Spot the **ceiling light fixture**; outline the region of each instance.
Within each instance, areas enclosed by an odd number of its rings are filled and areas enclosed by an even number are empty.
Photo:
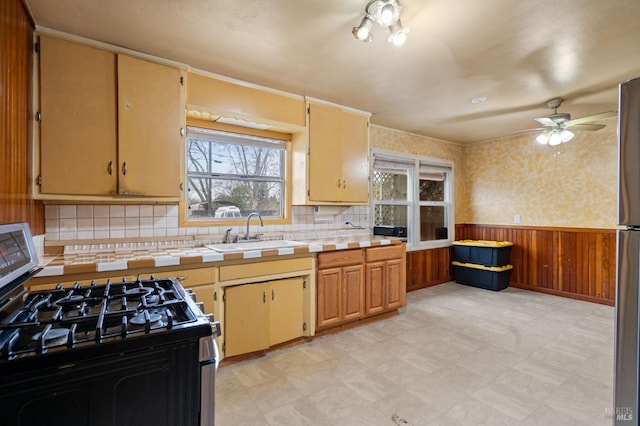
[[[574,133],[566,129],[558,128],[554,128],[552,129],[546,130],[538,134],[535,138],[537,142],[543,145],[549,144],[549,145],[553,146],[568,142],[574,138]]]
[[[390,34],[388,41],[399,47],[404,44],[406,40],[406,35],[410,30],[407,28],[403,28],[399,18],[401,7],[398,0],[370,0],[365,9],[366,14],[358,27],[353,27],[352,33],[356,39],[366,42],[370,42],[372,38],[371,30],[374,22],[385,28],[389,28]]]

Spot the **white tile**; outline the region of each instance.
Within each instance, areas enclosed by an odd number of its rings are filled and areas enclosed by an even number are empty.
[[[153,229],[154,221],[153,217],[140,217],[139,222],[139,227],[142,229]]]
[[[94,230],[94,238],[97,239],[107,239],[110,237],[110,233],[108,229],[106,230]]]
[[[112,218],[124,218],[124,206],[122,205],[110,205],[109,208],[109,217]]]
[[[125,229],[125,237],[128,238],[136,238],[140,237],[140,230],[137,228],[133,229]]]
[[[59,234],[59,239],[62,240],[75,240],[77,237],[77,233],[74,231],[69,231],[65,232],[61,231]]]
[[[164,205],[154,205],[153,208],[153,216],[156,217],[162,217],[166,216],[166,206]]]
[[[177,227],[168,227],[166,230],[166,235],[169,236],[177,236],[179,235],[179,231]]]
[[[178,227],[178,217],[167,216],[166,219],[166,227],[169,228],[169,227],[176,228]]]
[[[154,226],[153,224],[154,229],[158,229],[160,228],[164,229],[168,226],[167,225],[166,217],[162,216],[163,217],[154,217]]]
[[[169,205],[171,206],[166,206],[166,215],[169,217],[173,217],[178,218],[179,214],[179,206],[177,205]]]
[[[111,229],[109,232],[109,237],[112,238],[124,238],[125,236],[125,234],[124,229]]]
[[[94,216],[94,210],[92,205],[78,205],[76,210],[77,218],[80,219],[92,219]]]
[[[140,218],[136,216],[134,217],[126,217],[125,220],[125,229],[131,230],[136,229],[136,230],[140,228]]]
[[[154,235],[153,228],[141,228],[140,231],[140,237],[153,237]]]
[[[139,215],[142,217],[153,217],[153,206],[151,205],[140,205],[139,208]]]
[[[97,231],[108,231],[110,222],[108,218],[101,217],[99,218],[95,217],[93,222],[94,230]]]
[[[80,231],[89,231],[89,230],[93,231],[94,227],[94,222],[92,217],[90,218],[78,218],[76,222],[77,222],[77,229]]]
[[[76,206],[74,205],[62,205],[60,206],[59,207],[59,217],[62,218],[76,218]]]
[[[154,228],[153,231],[153,236],[156,237],[166,237],[166,228]]]
[[[63,232],[76,231],[77,229],[77,223],[75,218],[61,218],[59,223],[60,231]]]
[[[106,205],[94,205],[93,208],[93,212],[94,218],[109,218],[110,206]]]
[[[110,218],[109,224],[110,230],[124,230],[125,226],[125,221],[124,217],[113,217],[115,218]]]
[[[45,218],[48,219],[55,219],[59,218],[59,206],[57,205],[45,205]]]
[[[93,230],[81,231],[79,230],[77,233],[77,239],[93,239],[94,237],[94,232]]]
[[[139,217],[140,215],[140,207],[137,205],[128,205],[126,206],[125,207],[125,216],[129,218],[130,217]]]

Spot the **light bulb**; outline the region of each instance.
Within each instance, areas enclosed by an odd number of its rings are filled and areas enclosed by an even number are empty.
[[[360,40],[365,42],[369,42],[372,38],[371,33],[371,29],[373,25],[373,21],[367,14],[362,20],[358,27],[354,27],[352,32],[355,37]]]
[[[559,135],[562,141],[563,142],[567,142],[574,138],[574,133],[566,129],[563,129],[560,133]]]
[[[401,22],[399,18],[397,21],[389,26],[389,29],[391,34],[388,39],[388,41],[396,46],[402,46],[406,41],[406,35],[409,31],[409,28],[402,28]]]
[[[550,137],[548,132],[546,131],[543,132],[536,136],[536,141],[541,144],[544,145],[548,144],[549,142]]]
[[[549,145],[553,146],[558,145],[562,143],[562,140],[559,133],[555,131],[551,134],[549,141]]]
[[[387,3],[381,8],[380,13],[380,24],[385,27],[390,25],[393,23],[393,19],[395,10],[394,6],[390,3]]]

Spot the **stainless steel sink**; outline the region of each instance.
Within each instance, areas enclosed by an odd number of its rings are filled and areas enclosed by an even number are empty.
[[[219,244],[205,245],[205,247],[219,252],[242,252],[256,250],[261,250],[285,248],[304,246],[308,244],[290,240],[272,240],[270,241],[265,241],[243,242],[228,244]]]

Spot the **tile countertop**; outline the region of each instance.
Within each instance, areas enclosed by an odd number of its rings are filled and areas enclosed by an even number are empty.
[[[87,253],[62,254],[48,259],[42,264],[43,268],[35,277],[59,276],[68,274],[116,271],[123,271],[131,269],[148,268],[179,265],[200,264],[214,262],[282,256],[371,247],[401,243],[400,239],[392,237],[384,237],[372,235],[355,235],[346,237],[300,240],[299,241],[308,245],[302,246],[228,253],[221,253],[205,247],[186,247],[127,251],[123,250]]]

